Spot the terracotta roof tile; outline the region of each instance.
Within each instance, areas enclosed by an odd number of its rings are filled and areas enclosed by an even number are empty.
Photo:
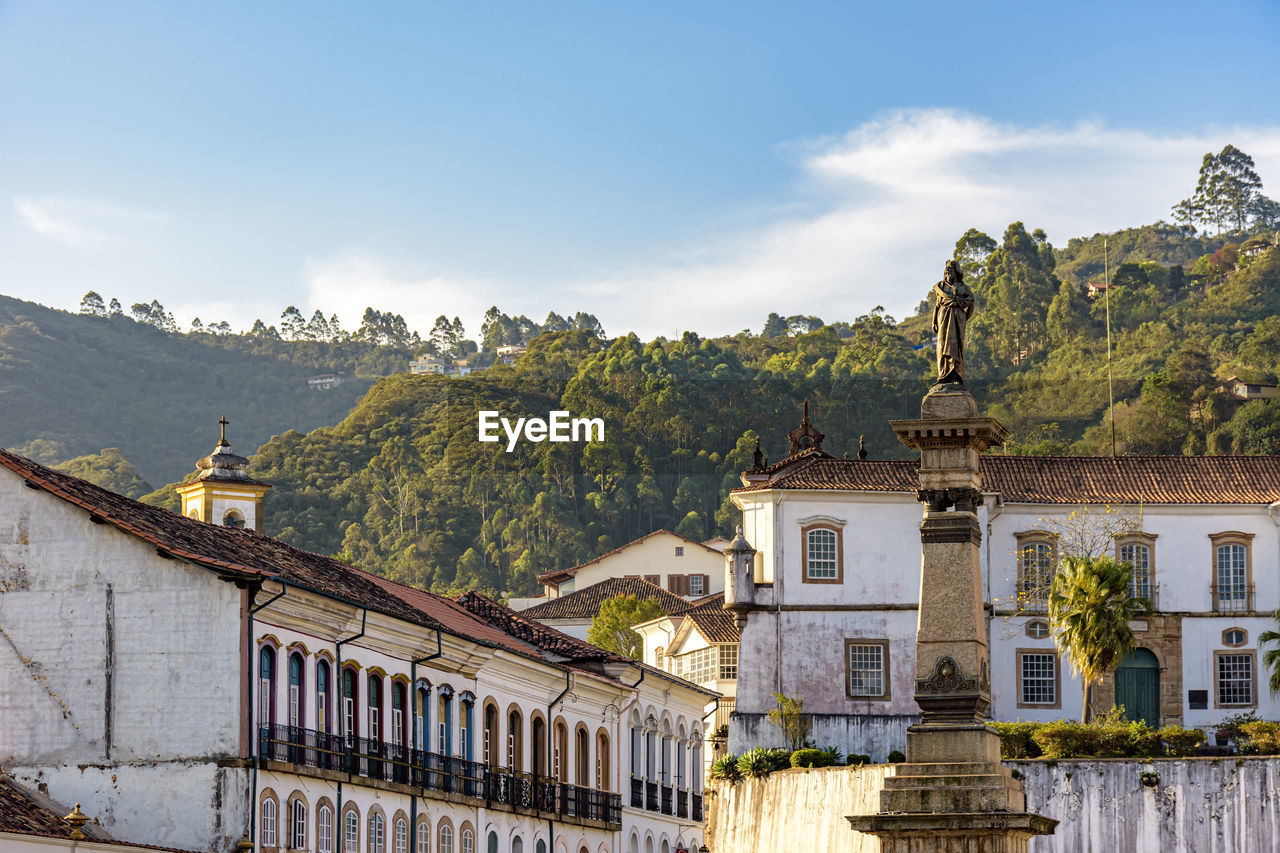
[[[665,534],[689,544],[717,554],[722,553],[700,542],[664,529],[658,529],[623,545],[604,553],[581,564],[569,568],[550,571],[538,575],[538,580],[543,582],[558,577],[566,577],[573,576],[582,569],[633,546],[656,536]]]
[[[701,635],[710,643],[736,644],[740,642],[741,636],[735,617],[723,608],[724,594],[720,593],[685,612],[685,616],[691,620]]]
[[[155,546],[162,555],[185,559],[233,576],[272,578],[360,604],[407,621],[431,627],[442,627],[438,621],[389,593],[367,575],[336,559],[308,552],[250,530],[230,528],[180,516],[164,509],[147,505],[0,449],[0,465],[18,474],[33,488],[41,489],[85,510],[93,520],[113,526]]]
[[[592,661],[621,662],[633,663],[630,659],[582,641],[536,621],[495,601],[480,593],[474,591],[463,594],[456,599],[458,604],[496,629],[531,645],[546,653],[577,662]]]
[[[1280,499],[1280,456],[1142,456],[1094,457],[1009,456],[988,454],[979,457],[984,490],[1000,493],[1005,502],[1060,504],[1092,503],[1205,504],[1267,504]],[[817,458],[770,481],[734,489],[738,493],[778,489],[797,489],[914,492],[918,487],[917,463],[912,460],[853,460]]]
[[[631,595],[640,600],[656,599],[667,615],[682,612],[690,608],[691,602],[641,578],[622,577],[610,578],[526,609],[519,612],[534,620],[595,618],[603,601],[622,595]]]

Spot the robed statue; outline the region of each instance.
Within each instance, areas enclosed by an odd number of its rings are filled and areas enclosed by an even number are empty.
[[[935,302],[932,327],[936,335],[936,356],[938,375],[937,384],[964,384],[964,337],[966,325],[974,310],[974,299],[972,293],[964,282],[963,275],[956,260],[948,260],[945,266],[943,279],[934,285]]]

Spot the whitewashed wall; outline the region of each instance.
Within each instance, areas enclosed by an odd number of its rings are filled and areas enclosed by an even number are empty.
[[[1280,812],[1275,793],[1280,787],[1280,758],[1206,759],[1178,760],[1160,759],[1147,762],[1123,759],[1046,762],[1005,762],[1023,772],[1029,810],[1061,821],[1054,835],[1032,839],[1030,853],[1079,853],[1083,851],[1124,851],[1128,853],[1235,853],[1276,850],[1280,843]],[[793,847],[795,839],[804,838],[807,848],[832,853],[877,853],[878,841],[848,828],[847,815],[876,813],[882,780],[893,768],[880,767],[782,771],[765,780],[718,786],[711,811],[708,845],[718,853],[768,853]],[[1157,772],[1160,784],[1147,788],[1139,782],[1141,772]]]

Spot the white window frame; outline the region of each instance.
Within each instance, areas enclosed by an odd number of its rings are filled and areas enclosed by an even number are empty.
[[[332,853],[333,847],[333,814],[331,808],[326,804],[320,806],[318,811],[317,844],[317,853]]]
[[[290,845],[293,849],[306,850],[306,830],[307,812],[306,805],[303,801],[296,799],[291,802],[291,834]]]
[[[262,799],[261,808],[260,843],[262,847],[277,847],[277,808],[275,800],[270,797]]]

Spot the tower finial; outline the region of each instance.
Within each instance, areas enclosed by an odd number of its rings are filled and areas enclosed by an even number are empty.
[[[809,404],[807,398],[805,398],[803,406],[803,412],[802,425],[809,425]]]
[[[221,428],[221,432],[219,446],[230,446],[226,438],[226,428],[229,422],[223,415],[218,422]]]
[[[857,454],[858,460],[865,460],[867,457],[867,453],[865,445],[865,435],[860,435],[859,440],[859,449]]]

